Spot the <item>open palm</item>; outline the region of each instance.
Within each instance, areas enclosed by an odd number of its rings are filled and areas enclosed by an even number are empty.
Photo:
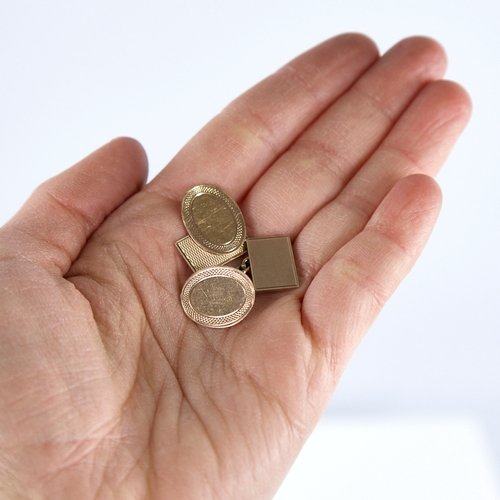
[[[36,190],[18,214],[0,231],[0,490],[6,498],[239,499],[271,498],[321,415],[353,350],[422,250],[440,208],[440,190],[432,180],[469,117],[470,104],[466,93],[455,83],[441,81],[446,59],[438,44],[422,37],[403,40],[380,59],[372,42],[360,35],[341,35],[305,53],[236,100],[202,130],[153,181],[143,186],[148,164],[142,148],[132,139],[116,139]],[[217,185],[235,199],[243,212],[249,236],[291,235],[301,286],[296,290],[258,294],[254,308],[244,321],[229,329],[214,330],[193,324],[182,312],[178,293],[191,273],[173,243],[185,235],[179,205],[186,190],[203,183]]]

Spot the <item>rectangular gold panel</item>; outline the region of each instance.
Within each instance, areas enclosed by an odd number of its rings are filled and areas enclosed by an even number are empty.
[[[222,266],[244,254],[246,251],[245,241],[237,250],[227,254],[213,254],[206,251],[195,243],[190,236],[186,236],[175,243],[176,246],[185,259],[188,264],[193,271],[198,271],[210,267]]]
[[[289,237],[285,236],[281,237],[247,238],[247,249],[250,262],[250,270],[256,291],[275,290],[291,288],[295,288],[299,286],[298,279],[292,247]]]

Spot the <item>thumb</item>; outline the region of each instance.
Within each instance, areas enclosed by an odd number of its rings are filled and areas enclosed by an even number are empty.
[[[82,249],[89,237],[109,214],[127,199],[141,188],[147,178],[147,157],[142,147],[137,141],[127,138],[118,138],[105,145],[72,167],[39,186],[19,211],[0,231],[0,258],[21,257],[40,264],[48,270],[52,269],[61,274],[65,274]]]

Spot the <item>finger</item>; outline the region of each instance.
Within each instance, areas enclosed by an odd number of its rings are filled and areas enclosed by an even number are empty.
[[[413,175],[402,180],[393,188],[381,204],[363,231],[334,255],[312,282],[303,300],[303,321],[306,328],[328,357],[337,379],[362,337],[373,322],[387,300],[412,267],[427,241],[438,215],[441,204],[441,192],[433,178],[422,175]]]
[[[332,105],[259,180],[246,199],[243,208],[250,233],[266,235],[287,234],[294,237],[315,212],[336,196],[350,179],[375,150],[416,95],[428,82],[442,77],[446,64],[445,55],[440,45],[428,38],[416,37],[401,41],[387,53],[360,78],[356,82],[353,87]]]
[[[127,138],[119,138],[105,145],[69,169],[39,186],[16,215],[1,230],[0,255],[18,254],[21,247],[23,258],[36,262],[63,274],[67,271],[92,233],[113,210],[143,186],[147,175],[147,159],[143,148],[137,141]]]
[[[457,84],[445,81],[431,83],[422,91],[375,153],[348,184],[338,197],[316,214],[299,235],[295,243],[295,250],[299,258],[299,267],[305,282],[309,282],[333,254],[363,229],[376,208],[393,186],[402,178],[415,173],[422,173],[433,176],[437,173],[470,117],[471,104],[467,93]]]
[[[146,189],[168,195],[173,199],[179,199],[194,185],[204,183],[216,184],[237,199],[243,195],[267,167],[290,145],[300,132],[353,83],[378,57],[376,48],[371,40],[359,34],[345,34],[327,41],[300,56],[238,98],[209,123],[187,144],[164,170],[148,185]]]

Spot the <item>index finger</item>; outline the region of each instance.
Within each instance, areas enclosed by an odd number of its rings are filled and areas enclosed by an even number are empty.
[[[359,34],[345,34],[333,38],[304,53],[252,88],[234,101],[204,127],[176,156],[170,163],[145,189],[178,200],[194,185],[206,183],[217,185],[236,199],[241,199],[254,183],[282,152],[286,150],[307,126],[356,81],[362,73],[376,61],[378,53],[374,43],[368,38]]]

